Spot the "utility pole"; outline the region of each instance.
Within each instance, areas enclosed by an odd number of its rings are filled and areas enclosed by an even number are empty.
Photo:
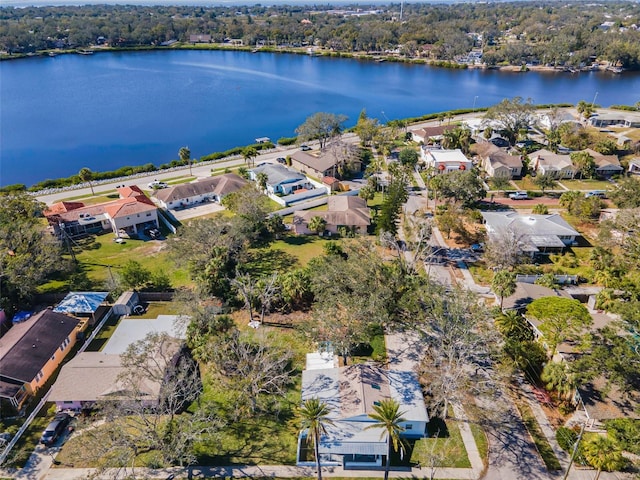
[[[583,424],[581,428],[581,430],[573,447],[572,454],[570,460],[570,462],[567,468],[567,470],[563,478],[563,480],[567,480],[571,467],[575,459],[578,449],[581,440],[584,432],[585,426],[587,424]]]

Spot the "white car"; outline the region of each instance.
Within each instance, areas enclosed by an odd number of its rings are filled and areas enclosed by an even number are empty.
[[[509,194],[509,198],[513,200],[525,200],[529,199],[528,193],[525,191],[516,191],[518,192],[511,193]]]
[[[154,181],[149,183],[148,186],[148,188],[153,189],[161,189],[168,188],[168,184],[167,183],[155,180]]]

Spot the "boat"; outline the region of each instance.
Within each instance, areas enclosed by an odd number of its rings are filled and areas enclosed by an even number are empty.
[[[94,51],[88,50],[78,50],[77,53],[83,55],[93,55],[94,53]]]
[[[58,55],[54,52],[49,52],[48,55],[50,57],[55,57]]]

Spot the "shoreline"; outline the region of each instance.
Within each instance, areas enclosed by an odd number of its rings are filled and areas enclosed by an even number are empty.
[[[217,43],[210,44],[177,42],[166,46],[156,45],[124,47],[115,47],[93,46],[63,50],[51,49],[24,54],[8,55],[4,53],[0,55],[0,62],[31,58],[52,57],[71,54],[82,55],[90,55],[94,53],[113,52],[159,51],[182,50],[237,51],[251,53],[267,53],[305,55],[330,58],[349,58],[361,61],[401,63],[426,66],[436,68],[465,69],[496,70],[501,72],[518,73],[534,72],[539,73],[571,73],[608,72],[618,74],[638,71],[597,63],[588,67],[577,67],[538,65],[504,65],[488,66],[484,64],[469,64],[446,60],[431,60],[419,57],[402,57],[390,55],[371,54],[367,52],[348,52],[325,50],[314,48],[265,47],[235,46]]]

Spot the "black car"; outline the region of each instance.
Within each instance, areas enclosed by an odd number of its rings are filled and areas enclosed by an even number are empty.
[[[282,164],[286,164],[286,159],[282,157],[279,157],[275,160],[279,163]]]
[[[63,433],[69,424],[71,420],[71,416],[66,413],[58,413],[46,428],[39,442],[47,446],[51,446]]]

